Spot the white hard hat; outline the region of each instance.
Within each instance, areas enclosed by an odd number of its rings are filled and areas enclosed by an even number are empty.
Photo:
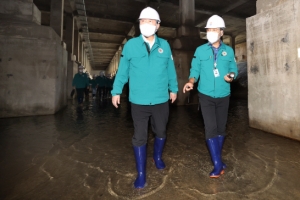
[[[78,67],[83,69],[85,67],[81,65]]]
[[[223,19],[219,16],[218,15],[214,15],[212,16],[208,19],[205,29],[206,28],[223,28],[221,29],[225,28],[225,23]]]
[[[161,22],[158,12],[154,9],[150,7],[146,7],[148,8],[143,9],[140,14],[139,19],[153,19],[158,21],[159,24]]]

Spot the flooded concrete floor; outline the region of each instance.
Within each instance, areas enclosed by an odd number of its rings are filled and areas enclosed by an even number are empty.
[[[147,188],[140,190],[133,189],[133,185],[136,175],[134,156],[131,141],[133,128],[129,105],[124,98],[120,108],[116,109],[112,106],[109,98],[108,102],[100,102],[96,100],[91,100],[85,103],[83,112],[76,111],[76,101],[70,101],[67,108],[55,115],[4,119],[0,119],[1,132],[0,137],[0,199],[44,199],[99,199],[103,200],[118,199],[145,199],[149,200],[166,199],[176,200],[213,199],[253,199],[257,200],[274,199],[300,199],[300,177],[299,173],[300,165],[300,143],[295,141],[257,130],[248,127],[247,100],[231,101],[228,123],[228,136],[225,142],[223,152],[223,159],[228,167],[220,179],[211,179],[208,175],[212,168],[211,162],[204,138],[204,129],[201,115],[197,110],[197,105],[177,107],[171,107],[168,129],[168,137],[163,157],[167,167],[164,171],[158,171],[152,162],[153,138],[151,130],[149,130],[148,156],[147,163]]]

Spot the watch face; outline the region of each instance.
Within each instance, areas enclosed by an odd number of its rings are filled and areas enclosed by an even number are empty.
[[[230,77],[233,78],[234,78],[234,74],[230,74]]]

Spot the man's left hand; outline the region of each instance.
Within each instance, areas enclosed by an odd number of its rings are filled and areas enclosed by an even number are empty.
[[[175,93],[170,93],[170,99],[172,104],[176,99],[177,98],[177,94]]]
[[[224,76],[224,80],[229,83],[233,81],[233,78],[229,78],[228,75],[228,74]]]

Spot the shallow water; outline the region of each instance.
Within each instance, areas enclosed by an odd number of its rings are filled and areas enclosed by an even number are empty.
[[[102,101],[96,100],[86,101],[83,110],[77,109],[76,101],[69,101],[67,107],[55,115],[16,118],[0,119],[0,199],[147,199],[151,200],[164,199],[294,199],[300,198],[300,183],[298,173],[300,166],[300,147],[299,142],[249,128],[248,123],[248,109],[246,100],[232,100],[230,106],[227,130],[228,134],[223,150],[223,161],[228,165],[224,175],[217,179],[211,179],[208,175],[212,168],[210,158],[205,144],[203,123],[201,115],[197,109],[197,105],[171,107],[167,135],[167,140],[163,156],[167,168],[161,171],[157,170],[152,162],[153,142],[153,135],[150,128],[147,152],[147,186],[141,190],[133,189],[133,182],[136,176],[135,164],[131,141],[133,126],[130,111],[130,104],[123,98],[119,109],[115,109],[110,103],[110,99]]]

